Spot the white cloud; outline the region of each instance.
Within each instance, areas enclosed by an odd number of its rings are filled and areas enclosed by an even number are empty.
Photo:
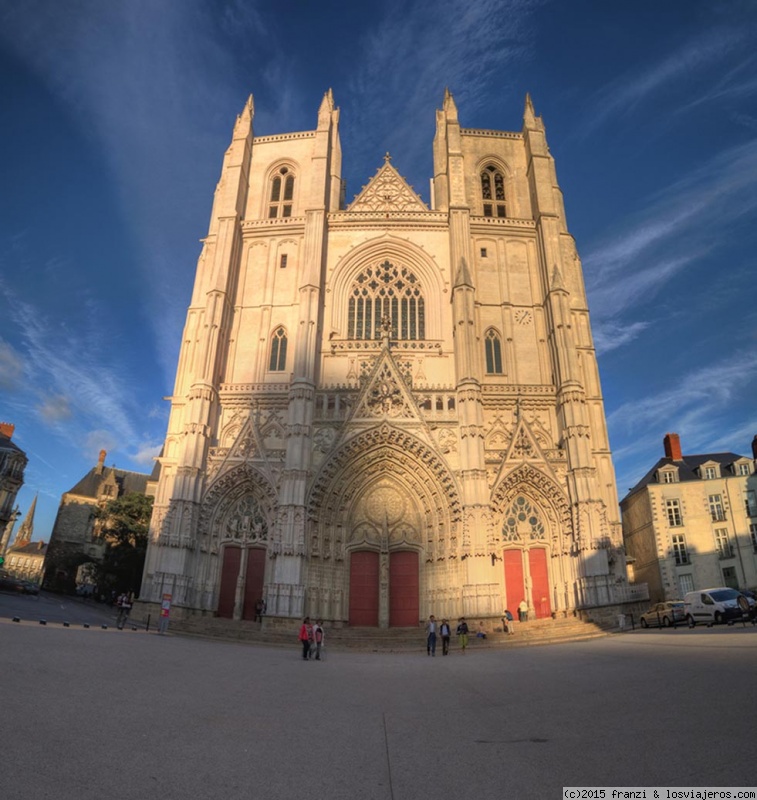
[[[152,468],[155,459],[159,454],[162,447],[162,442],[157,444],[144,443],[132,457],[135,462],[142,465],[148,466]]]
[[[12,391],[19,390],[22,386],[24,372],[23,361],[21,357],[9,343],[0,340],[0,389]]]
[[[64,395],[55,395],[47,398],[37,406],[37,412],[46,423],[53,424],[67,420],[71,418],[73,413],[68,398]]]
[[[80,445],[84,456],[93,461],[98,461],[100,450],[105,450],[107,453],[119,449],[119,439],[109,431],[105,430],[93,430],[87,433]]]

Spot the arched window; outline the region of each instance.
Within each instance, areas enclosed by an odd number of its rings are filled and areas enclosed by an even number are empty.
[[[268,215],[269,219],[284,218],[292,216],[293,200],[295,177],[291,172],[288,167],[284,166],[277,171],[272,180],[269,201]]]
[[[489,329],[486,334],[485,339],[486,371],[487,374],[503,374],[502,366],[501,345],[500,337],[493,329]]]
[[[504,179],[502,173],[493,166],[490,165],[485,168],[481,174],[481,187],[483,206],[483,215],[486,217],[491,217],[506,218],[506,210],[504,186]]]
[[[269,371],[284,371],[286,366],[287,339],[286,330],[282,327],[277,328],[272,337],[270,358],[269,367]]]
[[[388,260],[377,266],[366,268],[355,280],[349,295],[348,318],[348,339],[375,339],[381,336],[380,326],[383,317],[387,317],[391,325],[391,338],[406,340],[425,339],[425,305],[421,286],[416,276],[408,268],[395,266]]]

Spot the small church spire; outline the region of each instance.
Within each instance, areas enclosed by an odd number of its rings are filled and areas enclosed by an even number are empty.
[[[16,536],[15,542],[15,546],[27,544],[31,541],[33,534],[34,518],[37,500],[37,495],[35,495],[25,518]]]
[[[566,290],[565,284],[560,270],[557,264],[555,264],[553,269],[552,282],[552,288],[558,290]]]

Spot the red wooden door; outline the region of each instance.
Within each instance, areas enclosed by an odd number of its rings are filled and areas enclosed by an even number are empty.
[[[389,625],[393,627],[402,627],[417,626],[419,621],[419,568],[418,553],[414,551],[398,551],[390,554],[390,565],[389,588],[390,598]]]
[[[241,548],[234,546],[228,546],[224,548],[219,595],[218,610],[218,617],[233,618],[236,588],[241,560]]]
[[[256,604],[263,596],[265,565],[265,555],[266,551],[260,548],[252,548],[248,550],[243,612],[243,619],[254,619],[256,614]]]
[[[522,553],[520,550],[511,550],[504,550],[505,590],[506,588],[506,606],[517,619],[517,612],[519,604],[525,597],[523,564]]]
[[[535,610],[536,618],[550,617],[551,613],[550,590],[546,550],[541,548],[531,548],[529,552],[529,562],[532,590],[532,603]]]
[[[378,626],[379,608],[379,553],[367,551],[353,552],[350,561],[350,589],[349,620],[351,626]]]

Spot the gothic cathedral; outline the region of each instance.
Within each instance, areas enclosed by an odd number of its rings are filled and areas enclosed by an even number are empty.
[[[450,92],[436,116],[430,208],[408,185],[388,156],[352,203],[345,207],[338,111],[330,91],[323,97],[315,130],[255,137],[251,97],[237,119],[223,165],[184,330],[145,567],[142,600],[153,604],[170,591],[175,615],[205,614],[236,619],[253,619],[257,602],[265,599],[268,618],[321,617],[335,625],[410,626],[427,617],[492,617],[525,601],[536,618],[610,604],[628,588],[611,456],[581,266],[566,218],[543,123],[527,97],[521,132],[461,128]]]

